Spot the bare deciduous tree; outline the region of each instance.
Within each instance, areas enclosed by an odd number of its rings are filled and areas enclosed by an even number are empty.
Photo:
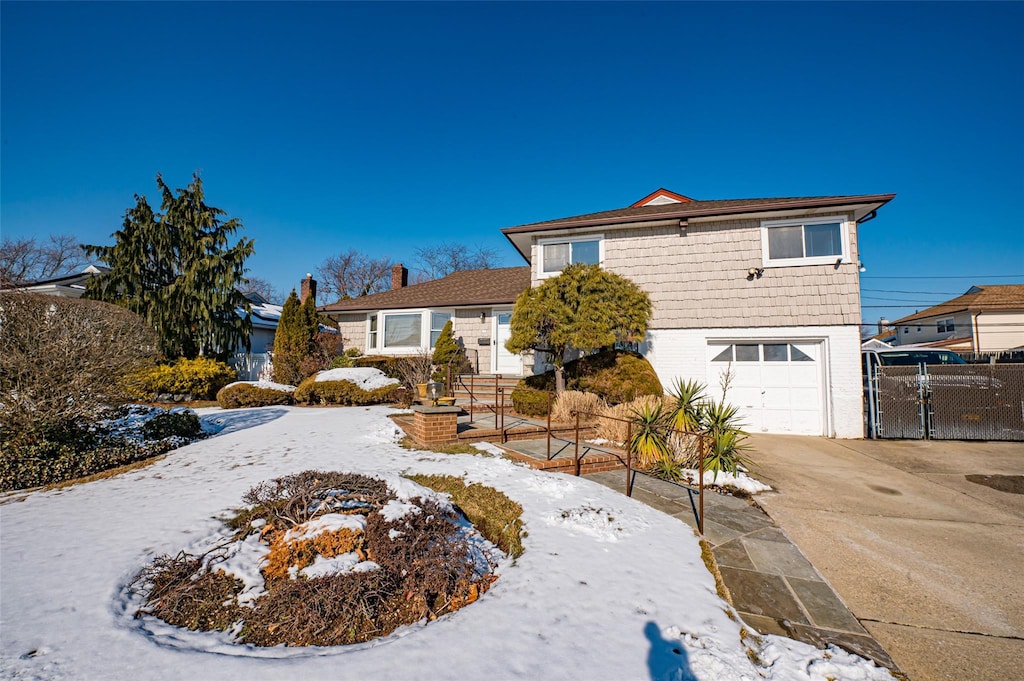
[[[91,421],[100,406],[120,404],[124,398],[122,378],[131,372],[152,363],[156,359],[158,342],[155,332],[145,324],[140,316],[121,307],[102,302],[14,292],[0,295],[0,403],[0,426],[5,438],[15,434],[24,435],[45,427],[72,428],[76,422]]]
[[[36,280],[52,278],[58,275],[72,272],[84,266],[87,260],[80,244],[74,236],[63,234],[50,236],[45,240],[38,240],[34,237],[13,239],[5,236],[0,244],[0,283],[3,287],[22,285]]]
[[[375,258],[354,249],[326,258],[317,269],[320,289],[324,295],[336,294],[339,299],[359,297],[386,290],[390,287],[390,278],[392,263],[388,258]]]
[[[239,286],[239,290],[244,294],[257,293],[268,302],[274,304],[282,304],[286,296],[281,295],[279,291],[267,280],[259,277],[247,277],[244,285]]]
[[[444,242],[438,245],[416,249],[418,268],[425,276],[427,280],[442,278],[457,271],[494,268],[498,263],[498,257],[495,250],[478,246],[470,247],[463,244],[448,243]]]

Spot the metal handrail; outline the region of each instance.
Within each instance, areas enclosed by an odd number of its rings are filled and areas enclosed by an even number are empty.
[[[608,416],[592,412],[572,410],[575,421],[575,454],[574,459],[575,475],[580,476],[580,461],[587,455],[579,456],[579,431],[580,415],[586,415],[621,422],[628,423],[627,438],[625,443],[626,461],[626,495],[631,497],[632,487],[632,456],[633,452],[632,439],[632,430],[634,420]],[[699,533],[703,535],[704,531],[704,484],[705,460],[707,448],[707,434],[698,432],[684,431],[672,426],[654,426],[659,429],[682,436],[689,436],[696,437],[699,443],[698,476],[697,487],[699,508],[697,520]]]

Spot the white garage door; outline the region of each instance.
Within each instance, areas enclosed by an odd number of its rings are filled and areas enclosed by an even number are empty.
[[[821,350],[821,342],[766,342],[746,341],[734,343],[708,343],[708,393],[720,396],[722,376],[729,376],[729,386],[726,400],[739,408],[747,432],[787,433],[818,435],[823,434]]]

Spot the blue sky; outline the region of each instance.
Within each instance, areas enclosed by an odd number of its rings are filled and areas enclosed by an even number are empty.
[[[974,283],[1024,283],[1024,235],[1017,207],[1024,195],[1024,91],[1022,87],[1024,3],[598,3],[288,3],[1,3],[0,229],[9,236],[73,233],[86,243],[108,243],[137,192],[156,198],[154,175],[160,171],[171,186],[182,186],[200,169],[210,203],[241,219],[257,245],[250,272],[287,291],[327,256],[353,248],[410,264],[416,248],[447,241],[494,248],[509,266],[524,264],[499,231],[503,227],[625,206],[661,186],[700,199],[895,192],[898,196],[861,233],[865,322],[898,316],[961,293]]]

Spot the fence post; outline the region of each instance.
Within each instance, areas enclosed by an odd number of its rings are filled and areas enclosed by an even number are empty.
[[[579,476],[581,471],[579,453],[579,427],[580,415],[578,411],[574,411],[575,421],[575,452],[574,457],[575,471],[575,475]]]
[[[551,421],[552,399],[551,393],[549,391],[548,396],[547,425],[546,435],[547,439],[547,460],[551,461]]]
[[[498,389],[497,394],[501,400],[497,405],[500,411],[500,427],[503,444],[506,442],[504,411],[504,387]]]
[[[632,421],[629,421],[627,425],[626,454],[626,495],[631,498],[632,486],[631,461],[632,447]]]
[[[703,537],[704,531],[704,482],[703,484],[706,447],[707,444],[705,435],[699,435],[699,448],[700,452],[699,463],[699,477],[698,492],[699,496],[698,525],[698,531]]]

